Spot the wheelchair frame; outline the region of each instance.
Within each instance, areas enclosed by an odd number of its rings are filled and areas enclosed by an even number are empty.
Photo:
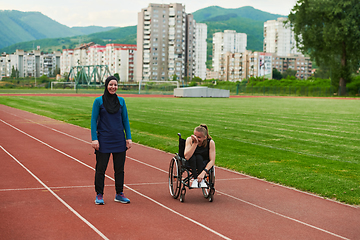
[[[171,196],[176,199],[180,196],[180,202],[184,202],[185,198],[186,191],[186,187],[190,189],[193,189],[190,184],[190,180],[193,176],[191,172],[191,168],[185,165],[187,160],[184,157],[185,141],[187,140],[182,139],[180,133],[178,133],[179,139],[179,152],[171,159],[169,167],[169,188]],[[215,190],[214,186],[215,184],[215,170],[214,165],[206,175],[204,179],[207,186],[202,188],[203,196],[211,202],[213,201]]]

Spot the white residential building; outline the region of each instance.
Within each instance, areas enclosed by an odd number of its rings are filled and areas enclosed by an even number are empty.
[[[77,66],[77,65],[81,66],[82,65],[86,65],[87,61],[87,54],[90,47],[96,45],[95,43],[91,42],[90,43],[82,44],[78,47],[75,48],[73,52],[73,66]]]
[[[270,20],[264,23],[264,39],[263,52],[269,53],[273,53],[279,56],[287,56],[290,54],[301,54],[296,47],[296,42],[294,37],[294,33],[288,23],[285,26],[284,23],[288,18],[279,18],[276,20]]]
[[[272,79],[272,71],[273,65],[272,60],[273,58],[271,53],[258,52],[254,52],[248,51],[246,53],[247,62],[246,71],[246,78],[255,77],[263,77],[268,79]]]
[[[176,3],[170,4],[154,4],[150,3],[148,7],[141,10],[138,14],[137,37],[137,56],[136,67],[137,81],[143,80],[146,81],[162,81],[172,79],[176,74],[177,80],[182,80],[186,77],[191,79],[194,75],[195,67],[194,56],[195,42],[195,22],[191,14],[186,14],[184,5]]]
[[[205,78],[206,80],[206,70],[207,50],[207,41],[206,43],[207,35],[207,25],[203,23],[196,23],[196,33],[195,42],[196,40],[195,47],[195,76],[200,78],[204,80]]]
[[[28,77],[39,77],[43,75],[51,76],[55,74],[56,69],[60,69],[60,52],[49,53],[45,54],[41,53],[40,50],[35,50],[30,52],[26,52],[23,50],[17,49],[14,54],[3,54],[0,59],[0,78],[5,77],[10,77],[12,73],[13,68],[19,72],[19,78]]]
[[[4,77],[8,76],[7,75],[7,56],[6,54],[2,54],[0,57],[0,80]]]
[[[232,30],[226,30],[223,32],[218,32],[213,34],[213,70],[217,72],[221,72],[225,69],[221,69],[221,61],[223,61],[225,54],[229,52],[232,53],[245,53],[247,45],[247,35],[244,33],[236,33],[236,31]]]
[[[104,63],[104,61],[106,46],[94,45],[92,46],[90,46],[87,52],[86,63],[86,65],[103,65]]]
[[[119,80],[125,82],[129,82],[136,81],[136,77],[135,72],[136,69],[134,63],[136,59],[137,47],[136,45],[124,44],[107,44],[106,46],[105,64],[109,66],[110,73],[118,73],[120,78]]]
[[[69,74],[72,66],[75,66],[74,54],[74,50],[72,49],[63,49],[63,51],[60,58],[60,66],[61,66],[60,70],[60,74],[64,76],[65,73]]]
[[[136,53],[137,49],[136,45],[124,44],[107,44],[106,46],[102,46],[90,43],[91,44],[85,44],[79,47],[74,50],[70,49],[64,49],[61,58],[61,75],[64,75],[65,73],[69,73],[72,68],[76,66],[89,66],[90,75],[92,74],[94,65],[107,65],[110,72],[112,74],[118,73],[120,78],[119,80],[123,82],[130,82],[135,81],[135,67],[134,62],[136,59]]]

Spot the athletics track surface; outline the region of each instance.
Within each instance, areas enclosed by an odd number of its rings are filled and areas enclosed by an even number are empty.
[[[108,166],[104,199],[106,205],[100,206],[94,204],[95,194],[93,186],[95,159],[90,143],[90,130],[12,108],[0,104],[0,152],[1,172],[0,193],[0,239],[196,239],[200,238],[215,239],[360,239],[360,208],[326,200],[316,196],[270,183],[221,168],[216,167],[216,178],[214,202],[210,203],[203,196],[200,189],[187,190],[184,204],[170,197],[168,187],[168,167],[172,154],[136,144],[128,151],[125,169],[125,195],[132,201],[128,205],[114,202],[114,186],[112,165],[111,160]]]

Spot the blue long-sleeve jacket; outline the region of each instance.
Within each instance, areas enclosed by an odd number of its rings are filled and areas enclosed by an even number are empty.
[[[99,151],[105,153],[122,152],[126,150],[126,143],[125,139],[131,139],[130,125],[126,106],[125,101],[122,97],[118,97],[120,104],[120,108],[118,112],[113,114],[108,113],[104,107],[102,97],[102,96],[96,98],[93,104],[91,122],[91,136],[92,140],[99,140]]]

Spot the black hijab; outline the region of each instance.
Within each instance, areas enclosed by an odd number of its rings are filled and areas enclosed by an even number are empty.
[[[104,93],[102,97],[103,101],[103,104],[107,112],[112,114],[118,112],[120,108],[120,103],[116,93],[114,94],[110,94],[108,90],[108,85],[111,80],[116,80],[118,83],[118,79],[117,78],[113,76],[110,76],[106,79],[105,84],[105,89]]]

